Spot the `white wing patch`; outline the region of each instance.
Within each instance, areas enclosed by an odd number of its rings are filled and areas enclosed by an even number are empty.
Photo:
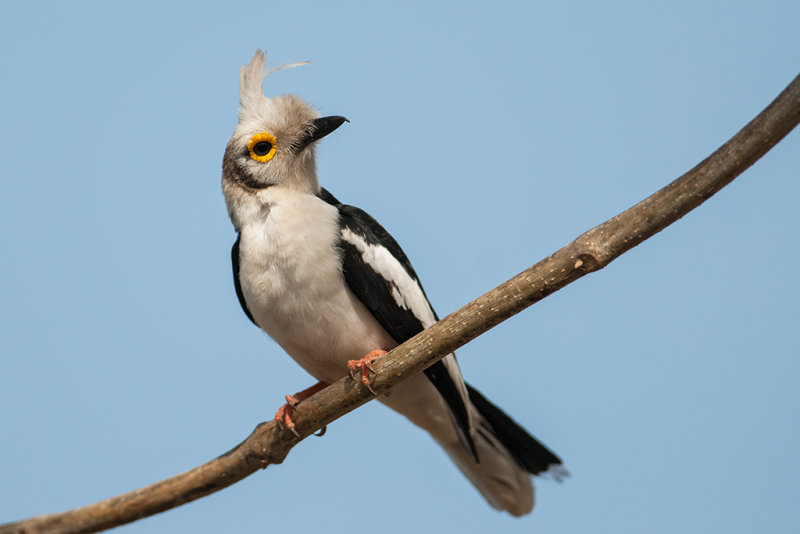
[[[396,304],[402,308],[411,311],[416,318],[421,322],[425,329],[436,323],[434,314],[419,284],[408,273],[399,261],[384,247],[367,243],[364,239],[347,228],[343,228],[341,232],[342,239],[354,246],[361,253],[361,257],[365,264],[383,277],[391,285],[391,292]]]
[[[419,284],[408,273],[399,261],[384,247],[367,243],[364,239],[347,228],[342,228],[341,236],[343,240],[353,245],[361,254],[362,260],[385,279],[391,285],[392,295],[397,305],[412,312],[415,317],[421,322],[424,328],[428,328],[436,322],[433,311]],[[474,416],[474,409],[470,409],[471,405],[466,387],[454,354],[451,353],[441,360],[455,384],[463,401],[468,408],[468,417],[470,421],[470,432],[474,432],[475,425]]]

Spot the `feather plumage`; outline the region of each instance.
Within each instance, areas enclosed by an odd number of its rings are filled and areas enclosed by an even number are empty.
[[[328,383],[346,375],[346,361],[360,358],[375,349],[390,350],[438,320],[409,260],[392,236],[365,211],[343,204],[318,185],[313,144],[342,124],[344,117],[318,118],[317,112],[298,96],[265,97],[261,89],[267,57],[260,50],[240,73],[240,121],[226,149],[223,165],[223,190],[230,215],[238,234],[232,253],[235,291],[245,314],[314,377]],[[492,506],[518,516],[531,511],[534,499],[530,476],[560,466],[561,460],[463,380],[453,353],[420,374],[409,379],[378,400],[402,414],[432,435]],[[251,139],[274,141],[274,157],[253,157]]]

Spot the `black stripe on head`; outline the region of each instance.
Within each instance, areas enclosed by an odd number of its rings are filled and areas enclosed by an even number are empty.
[[[273,184],[265,184],[253,179],[248,173],[246,168],[244,168],[238,160],[233,147],[229,145],[226,150],[223,160],[223,175],[227,175],[231,177],[238,183],[250,189],[256,190],[268,187]]]

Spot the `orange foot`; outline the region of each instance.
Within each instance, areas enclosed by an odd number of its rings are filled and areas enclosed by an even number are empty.
[[[292,416],[294,409],[300,402],[325,388],[328,384],[320,382],[312,386],[293,395],[285,395],[286,403],[280,407],[274,418],[282,428],[284,427],[292,432],[296,437],[300,437],[299,433],[296,431]],[[319,435],[324,434],[324,427]]]
[[[374,350],[359,360],[351,360],[347,362],[348,373],[351,379],[355,379],[354,373],[360,367],[361,383],[366,386],[373,395],[377,395],[377,393],[372,389],[369,378],[369,371],[373,371],[372,362],[387,353],[385,350]]]

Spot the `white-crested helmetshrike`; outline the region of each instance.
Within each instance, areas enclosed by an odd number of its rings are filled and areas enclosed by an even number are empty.
[[[343,204],[319,185],[315,164],[315,143],[347,121],[341,116],[322,117],[307,103],[296,95],[265,96],[262,89],[267,56],[258,50],[250,63],[241,69],[239,122],[227,146],[223,163],[222,185],[229,214],[238,235],[232,250],[235,290],[246,315],[320,383],[294,397],[287,396],[288,403],[275,416],[286,428],[292,429],[292,406],[313,392],[348,374],[357,374],[367,388],[371,361],[435,323],[437,318],[406,255],[394,239],[365,211]],[[453,353],[392,389],[390,395],[378,399],[429,433],[493,507],[518,516],[530,512],[535,502],[531,474],[561,471],[561,460],[464,381]]]

